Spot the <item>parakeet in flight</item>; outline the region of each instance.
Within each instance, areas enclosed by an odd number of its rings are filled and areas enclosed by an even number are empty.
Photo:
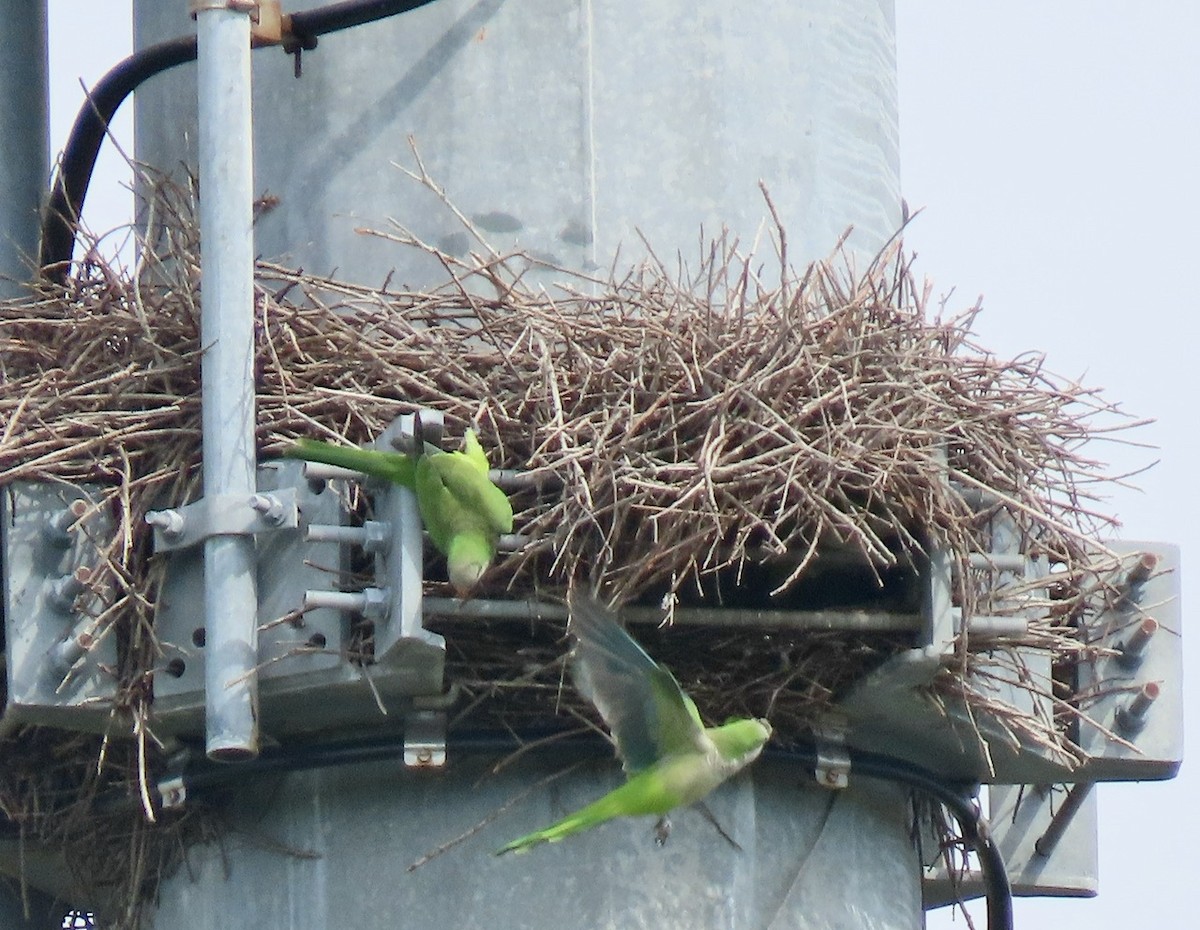
[[[339,446],[303,438],[285,452],[287,456],[346,468],[402,485],[415,491],[422,520],[433,544],[446,558],[450,583],[461,596],[469,593],[494,559],[499,535],[513,532],[513,511],[507,495],[488,479],[489,463],[475,433],[470,429],[466,432],[463,452],[428,451],[415,455]]]
[[[767,720],[735,719],[721,726],[705,728],[696,707],[669,671],[654,662],[618,624],[611,613],[595,600],[572,591],[569,601],[569,629],[576,638],[572,670],[577,689],[594,704],[610,728],[628,780],[621,786],[552,825],[506,844],[497,855],[559,840],[619,816],[655,815],[662,819],[674,808],[695,803],[757,758],[773,732]]]

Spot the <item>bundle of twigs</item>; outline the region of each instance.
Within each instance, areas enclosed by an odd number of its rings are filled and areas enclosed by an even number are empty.
[[[478,250],[465,258],[448,255],[401,229],[377,234],[423,252],[445,268],[445,284],[426,290],[373,288],[260,263],[256,290],[258,443],[263,458],[277,454],[298,436],[367,443],[399,414],[429,407],[443,412],[451,438],[474,425],[497,466],[526,472],[525,489],[514,493],[518,530],[532,541],[494,567],[487,590],[519,593],[588,578],[616,601],[702,596],[737,587],[747,570],[785,599],[831,552],[882,573],[938,544],[958,558],[957,600],[968,616],[986,591],[967,568],[967,557],[989,545],[977,493],[1009,513],[1026,545],[1062,569],[1057,593],[1025,644],[1067,656],[1080,647],[1068,619],[1088,607],[1077,580],[1095,575],[1096,539],[1115,522],[1095,509],[1094,486],[1106,477],[1083,447],[1120,413],[1094,390],[1049,375],[1038,356],[999,360],[973,343],[970,326],[978,307],[948,318],[934,313],[898,243],[857,272],[841,251],[798,272],[790,266],[782,227],[778,228],[772,278],[726,234],[706,243],[694,264],[673,268],[654,258],[625,274],[594,277],[548,268],[522,253],[499,255],[478,235]],[[132,710],[144,765],[148,673],[158,656],[152,624],[156,585],[143,518],[148,509],[181,503],[197,492],[200,437],[199,271],[191,191],[163,182],[155,188],[152,229],[131,272],[88,257],[66,289],[0,305],[0,485],[17,479],[95,481],[107,487],[119,528],[92,583],[108,590],[105,618],[122,632],[122,704]],[[796,724],[854,676],[854,657],[881,649],[826,636],[786,642],[786,662],[773,669],[747,665],[764,687],[751,696],[716,670],[698,684],[736,699],[729,711],[762,713],[790,688]],[[460,672],[482,692],[489,677],[514,677],[512,666],[491,671],[487,649],[450,644]],[[1043,685],[1054,709],[1041,717],[1018,717],[1013,727],[1059,747],[1068,740],[1056,716],[1065,699]],[[990,698],[967,675],[978,663],[965,642],[949,689],[984,707]],[[778,658],[780,643],[764,636],[766,654]],[[554,287],[528,284],[555,271]]]

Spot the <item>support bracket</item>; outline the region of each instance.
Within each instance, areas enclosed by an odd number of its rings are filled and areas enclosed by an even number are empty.
[[[817,756],[815,771],[815,779],[821,786],[836,790],[848,789],[851,766],[851,762],[846,742],[848,733],[848,724],[845,718],[829,717],[814,728]]]
[[[446,735],[447,717],[444,711],[415,709],[406,716],[404,736],[404,763],[407,768],[416,769],[442,769],[446,763]]]
[[[274,491],[249,495],[228,494],[212,495],[178,508],[148,512],[144,520],[153,528],[155,552],[180,550],[201,544],[208,538],[225,535],[254,535],[299,527],[299,510],[295,488],[281,488]]]

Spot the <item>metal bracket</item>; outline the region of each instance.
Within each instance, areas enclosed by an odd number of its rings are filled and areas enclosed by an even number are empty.
[[[212,495],[178,508],[148,512],[144,520],[153,528],[155,552],[180,550],[201,544],[210,537],[225,535],[254,535],[299,527],[299,511],[295,488],[282,488],[275,491],[250,495]]]
[[[200,12],[215,10],[228,10],[234,12],[250,13],[252,17],[256,17],[260,6],[259,0],[189,0],[189,14],[194,20]]]
[[[188,799],[188,792],[185,773],[194,757],[194,752],[187,748],[179,748],[168,757],[165,771],[162,776],[154,785],[161,809],[166,811],[183,809]]]
[[[1173,777],[1180,765],[1183,751],[1183,668],[1180,560],[1177,546],[1155,542],[1120,541],[1109,545],[1122,558],[1110,580],[1117,592],[1107,610],[1089,621],[1084,633],[1096,657],[1077,666],[1077,692],[1094,696],[1087,706],[1088,721],[1080,725],[1079,744],[1090,758],[1079,777],[1100,780],[1141,780]]]
[[[821,786],[836,790],[846,789],[849,785],[851,762],[846,743],[848,732],[848,723],[844,718],[830,717],[813,728],[816,745],[817,759],[815,769],[815,778]]]
[[[98,583],[101,550],[113,534],[113,517],[101,488],[57,483],[14,482],[0,490],[0,558],[4,571],[0,612],[4,630],[6,693],[0,732],[24,722],[58,726],[70,729],[103,731],[109,725],[115,691],[116,639],[104,617],[111,596]]]
[[[174,774],[159,781],[156,786],[161,802],[162,810],[176,810],[181,808],[185,805],[187,798],[187,788],[182,774]]]
[[[406,715],[404,738],[404,763],[407,768],[420,769],[442,769],[446,763],[446,731],[447,717],[444,711],[415,710]]]

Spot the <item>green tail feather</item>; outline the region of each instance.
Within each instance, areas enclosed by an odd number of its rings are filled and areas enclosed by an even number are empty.
[[[315,440],[301,438],[284,452],[284,456],[350,469],[412,488],[415,484],[415,464],[412,457],[397,453],[335,445]]]
[[[625,785],[581,809],[567,816],[550,826],[526,835],[507,844],[495,852],[497,856],[516,851],[523,851],[542,843],[553,843],[624,814],[644,812],[627,810],[625,805],[621,803],[620,796]]]

